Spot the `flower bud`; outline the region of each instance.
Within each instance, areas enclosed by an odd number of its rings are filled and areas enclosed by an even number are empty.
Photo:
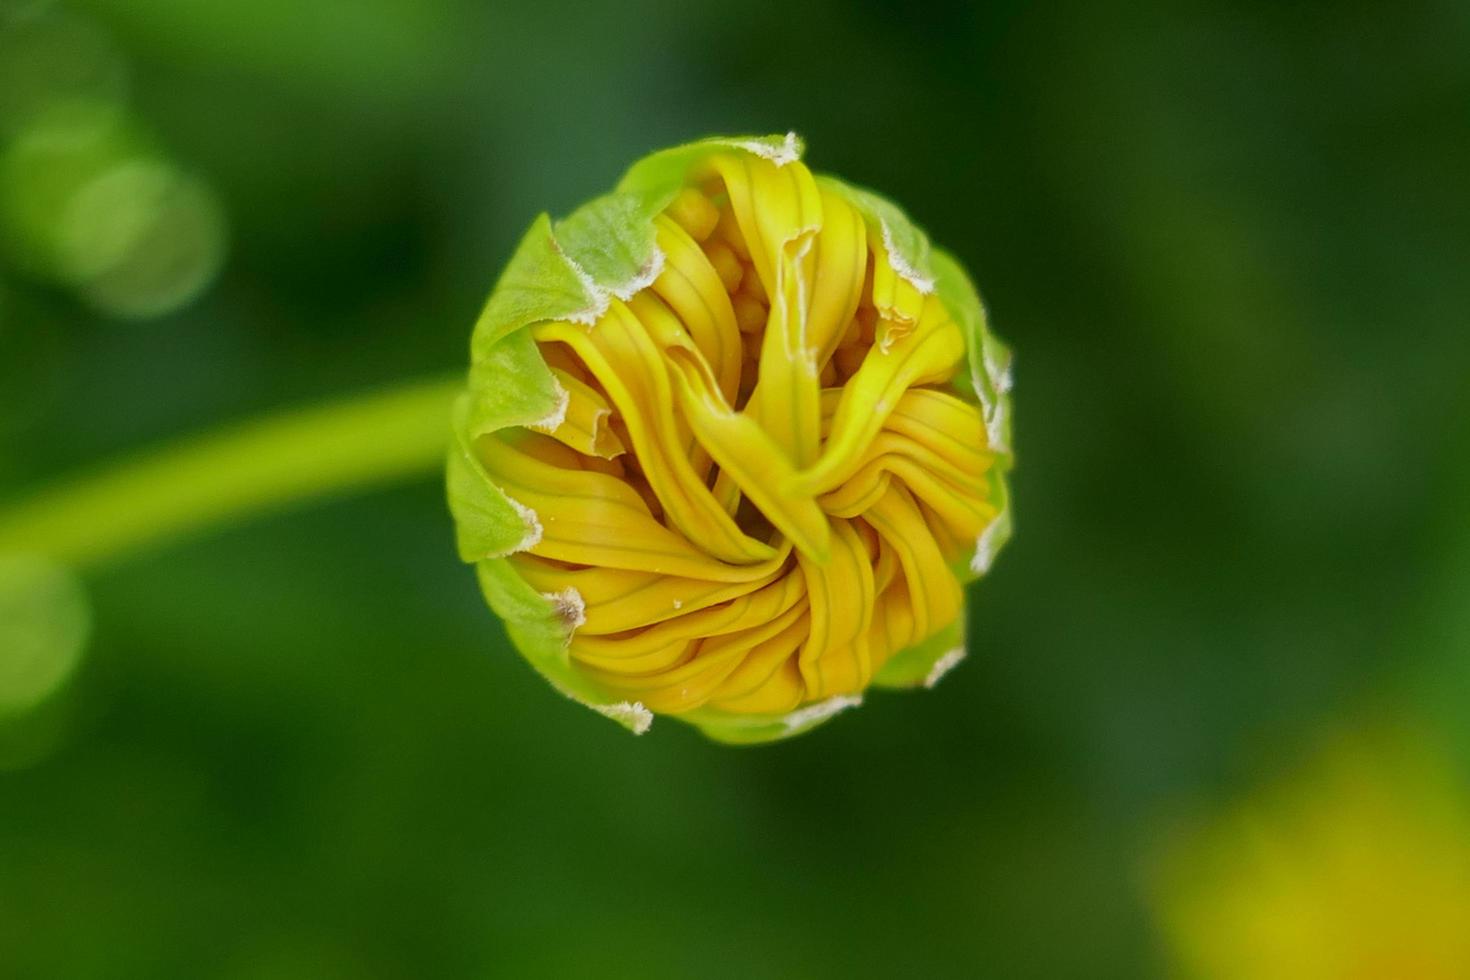
[[[485,595],[523,656],[563,692],[641,732],[657,713],[682,718],[723,742],[760,742],[795,734],[858,702],[867,687],[930,684],[964,655],[964,583],[985,573],[1010,530],[1005,475],[1009,467],[1009,352],[988,332],[979,298],[961,267],[884,198],[806,169],[795,135],[783,138],[711,139],[656,153],[633,165],[616,189],[556,223],[542,214],[522,240],[475,325],[467,388],[456,404],[448,486],[461,556],[476,566]]]

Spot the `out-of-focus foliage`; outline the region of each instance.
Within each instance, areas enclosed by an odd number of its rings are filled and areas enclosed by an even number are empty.
[[[568,213],[646,150],[712,132],[801,131],[814,167],[889,191],[976,274],[996,327],[1017,350],[1016,538],[971,601],[971,657],[929,697],[884,698],[791,745],[732,754],[672,725],[635,740],[557,698],[512,654],[460,565],[437,483],[325,505],[168,549],[90,577],[94,642],[73,677],[0,735],[0,977],[869,976],[1138,978],[1165,970],[1163,912],[1147,902],[1147,870],[1180,807],[1228,813],[1329,729],[1385,709],[1447,741],[1450,777],[1463,780],[1470,755],[1470,330],[1470,14],[1458,3],[1185,6],[1158,4],[573,4],[455,0],[0,0],[0,496],[117,452],[255,412],[462,364],[469,329],[496,272],[535,212]]]

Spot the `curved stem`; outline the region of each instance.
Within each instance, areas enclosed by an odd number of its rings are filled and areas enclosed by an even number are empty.
[[[428,474],[441,465],[450,440],[449,411],[460,377],[411,383],[318,406],[278,413],[140,454],[94,471],[47,486],[0,510],[0,552],[34,552],[80,568],[95,567],[123,557],[131,551],[207,526],[228,524],[291,502]]]

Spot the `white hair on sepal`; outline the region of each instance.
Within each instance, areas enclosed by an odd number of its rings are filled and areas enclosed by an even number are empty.
[[[644,735],[650,728],[654,719],[653,713],[640,702],[623,702],[603,705],[591,704],[587,705],[600,714],[624,725],[631,730],[634,735]]]
[[[995,516],[977,538],[976,550],[970,565],[971,571],[978,575],[987,574],[993,564],[999,549],[1010,529],[1009,511],[1005,510]]]
[[[800,159],[802,150],[801,143],[795,131],[788,131],[780,145],[776,146],[757,140],[738,141],[733,144],[737,147],[769,161],[781,168]]]
[[[664,252],[655,245],[646,263],[633,277],[623,283],[603,286],[553,239],[557,251],[582,287],[588,302],[584,308],[565,316],[565,320],[591,327],[607,313],[612,297],[626,302],[656,281],[664,270],[666,259]]]
[[[586,623],[586,606],[584,598],[576,588],[568,587],[556,592],[542,594],[552,603],[554,612],[567,631],[566,639],[568,644],[576,630]]]
[[[887,221],[880,219],[883,244],[889,263],[897,274],[922,294],[927,295],[934,292],[936,285],[934,278],[922,274],[897,250],[891,229]]]
[[[653,284],[663,272],[666,261],[665,253],[655,245],[652,255],[641,271],[626,283],[616,287],[611,287],[607,290],[617,298],[626,302],[639,292]]]
[[[927,689],[932,689],[938,684],[940,680],[966,658],[967,652],[964,646],[958,646],[947,651],[936,660],[923,682],[923,686]]]
[[[787,732],[793,732],[813,725],[847,709],[860,706],[863,700],[860,695],[839,695],[803,707],[789,713],[781,720]]]
[[[540,420],[526,424],[528,428],[548,434],[555,432],[565,421],[570,401],[570,394],[553,375],[552,380],[556,401],[555,407],[547,416]]]
[[[544,529],[536,512],[531,508],[521,503],[505,493],[503,497],[524,523],[526,531],[520,541],[510,549],[502,554],[486,556],[490,557],[502,557],[530,550],[540,543],[544,534]]]

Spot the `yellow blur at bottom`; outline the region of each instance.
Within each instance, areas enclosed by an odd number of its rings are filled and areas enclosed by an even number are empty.
[[[1168,840],[1153,880],[1153,897],[1178,971],[1173,975],[1212,980],[1462,980],[1470,975],[1470,798],[1463,779],[1444,758],[1420,742],[1398,735],[1336,741],[1303,772],[1205,824]]]

